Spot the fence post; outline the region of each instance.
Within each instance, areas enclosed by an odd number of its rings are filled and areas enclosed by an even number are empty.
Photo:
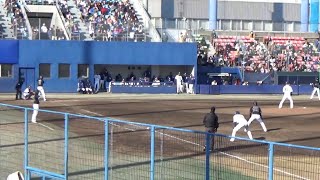
[[[268,171],[268,180],[273,180],[273,172],[274,156],[274,144],[270,142],[269,145],[269,151],[268,149],[269,154],[269,158]]]
[[[210,179],[210,157],[211,143],[213,142],[210,142],[210,134],[208,133],[206,133],[206,139],[205,154],[206,158],[205,156],[206,163],[205,161],[205,179],[208,180]]]
[[[69,142],[68,143],[69,136],[68,134],[69,130],[69,117],[67,113],[65,115],[65,130],[64,134],[65,138],[64,151],[64,163],[65,167],[64,171],[65,179],[67,180],[68,178],[68,148]]]
[[[24,167],[25,175],[25,179],[28,180],[30,179],[29,175],[29,171],[27,170],[28,162],[28,110],[26,107],[24,110],[24,125],[25,123],[24,128]]]
[[[108,174],[109,160],[109,120],[106,119],[105,122],[105,145],[104,149],[105,147],[104,161],[105,171],[105,175],[104,179],[107,180],[108,180],[108,176],[109,178]]]
[[[150,167],[150,180],[154,180],[154,169],[155,163],[154,165],[155,159],[155,126],[151,126],[150,135],[151,133],[150,142],[151,140],[150,158],[151,162]]]

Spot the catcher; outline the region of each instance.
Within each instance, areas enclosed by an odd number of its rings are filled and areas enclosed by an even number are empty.
[[[203,123],[205,127],[206,131],[206,132],[211,133],[216,133],[218,128],[219,128],[218,116],[215,113],[215,106],[211,107],[211,112],[206,114],[203,120]],[[210,147],[211,152],[214,148],[214,137],[212,134],[210,137],[210,143],[211,141]],[[206,149],[205,147],[204,152]]]

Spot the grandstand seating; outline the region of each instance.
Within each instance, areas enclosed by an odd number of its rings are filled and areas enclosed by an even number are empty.
[[[319,66],[319,59],[318,48],[312,43],[307,42],[303,37],[276,37],[265,36],[262,41],[245,36],[219,36],[211,40],[212,44],[215,48],[217,54],[213,57],[209,57],[208,63],[211,63],[215,66],[242,66],[241,60],[244,59],[244,64],[246,71],[263,72],[267,73],[272,70],[277,71],[317,71]]]
[[[122,40],[125,38],[134,41],[144,41],[144,35],[143,26],[140,22],[135,11],[131,5],[127,0],[109,0],[101,2],[92,0],[90,1],[79,0],[77,3],[78,7],[81,12],[82,16],[82,20],[88,25],[89,31],[92,37],[95,36],[95,40]]]

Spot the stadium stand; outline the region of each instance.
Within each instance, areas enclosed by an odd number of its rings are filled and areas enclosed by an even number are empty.
[[[319,60],[319,53],[320,47],[318,39],[313,44],[302,37],[277,37],[265,36],[260,40],[254,38],[254,35],[244,36],[218,36],[214,31],[211,37],[211,42],[214,49],[214,55],[207,58],[205,63],[203,58],[200,63],[203,65],[208,65],[218,67],[226,66],[229,67],[244,67],[245,71],[252,72],[268,73],[271,71],[288,71],[290,72],[295,71],[312,72],[318,70]]]
[[[81,18],[87,25],[89,29],[90,36],[96,40],[109,41],[115,40],[116,41],[120,41],[124,40],[131,41],[145,41],[144,29],[143,24],[139,22],[135,10],[127,0],[109,0],[101,2],[95,1],[91,1],[77,0],[76,3],[81,12]]]

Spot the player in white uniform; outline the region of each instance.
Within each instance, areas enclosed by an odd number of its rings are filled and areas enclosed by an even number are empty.
[[[41,75],[37,81],[38,84],[37,89],[38,90],[39,90],[44,101],[46,101],[46,97],[43,86],[44,82],[43,78]]]
[[[250,126],[251,123],[255,120],[257,120],[260,124],[264,131],[265,132],[267,132],[267,129],[262,119],[261,109],[258,105],[256,101],[254,103],[253,101],[253,105],[250,109],[250,118],[248,122],[248,126]]]
[[[39,96],[39,90],[36,90],[35,93],[33,107],[34,110],[33,110],[31,122],[33,123],[37,123],[37,118],[39,106],[40,102],[39,101],[40,94]]]
[[[98,74],[97,73],[94,77],[94,87],[95,93],[98,93],[100,89],[100,84],[101,76]]]
[[[311,95],[310,98],[310,99],[314,99],[313,98],[316,92],[320,101],[319,87],[319,80],[317,77],[315,82],[311,84],[313,86],[313,90]]]
[[[29,86],[24,90],[23,95],[23,99],[28,100],[29,98],[30,100],[33,94],[32,89],[31,91],[31,86]]]
[[[180,93],[182,93],[182,87],[183,89],[182,80],[183,80],[181,74],[180,76],[180,71],[175,77],[177,87],[177,91],[178,95]]]
[[[238,111],[236,111],[234,116],[233,117],[233,122],[234,126],[231,137],[235,137],[237,131],[241,129],[243,127],[244,127],[246,132],[247,132],[248,137],[253,140],[251,132],[249,129],[248,123],[244,116]],[[229,140],[233,142],[235,139],[236,138],[232,138]]]
[[[293,108],[293,101],[291,95],[293,91],[293,90],[289,83],[287,81],[286,84],[283,88],[283,92],[284,94],[282,99],[279,105],[279,109],[281,109],[283,104],[286,99],[288,99],[290,102],[290,108]]]

